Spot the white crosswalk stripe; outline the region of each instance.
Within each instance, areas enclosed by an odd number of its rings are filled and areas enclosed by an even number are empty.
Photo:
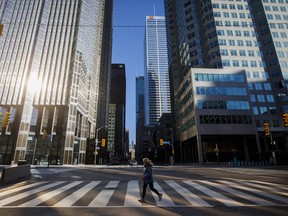
[[[0,206],[3,206],[13,202],[17,200],[23,199],[24,198],[30,195],[35,194],[42,191],[46,189],[48,189],[61,184],[65,182],[62,181],[58,181],[58,182],[51,183],[47,185],[41,186],[43,187],[36,188],[29,191],[18,194],[2,200],[0,202]]]
[[[210,207],[212,206],[205,201],[191,192],[185,188],[176,183],[177,182],[171,181],[166,181],[166,183],[176,190],[178,192],[188,201],[194,206],[203,206]]]
[[[16,192],[23,191],[23,190],[37,186],[38,186],[45,183],[44,181],[42,182],[38,182],[23,186],[7,190],[7,191],[0,192],[0,197],[7,195],[12,194]]]
[[[226,192],[233,194],[240,197],[244,199],[247,199],[261,206],[269,206],[274,205],[274,204],[268,201],[255,196],[253,196],[249,194],[227,187],[223,186],[222,184],[210,182],[208,181],[200,181],[204,183],[215,187]]]
[[[137,181],[129,181],[128,184],[127,188],[127,192],[125,198],[124,206],[127,207],[140,207],[142,206],[140,202],[138,202],[139,197],[140,199],[140,195],[139,182]]]
[[[287,190],[280,191],[279,188],[285,188],[285,186],[267,182],[255,181],[235,181],[216,180],[212,181],[204,180],[197,180],[175,181],[171,180],[154,182],[154,186],[163,196],[160,202],[158,196],[147,189],[146,198],[148,202],[144,203],[140,203],[139,201],[142,190],[142,183],[136,180],[132,180],[127,182],[113,181],[93,181],[89,182],[81,181],[60,181],[54,182],[42,181],[25,185],[0,192],[0,208],[23,207],[72,207],[86,207],[113,207],[117,206],[130,207],[144,207],[152,205],[163,207],[184,206],[207,207],[212,207],[217,205],[236,206],[272,206],[283,205],[287,206],[288,202],[288,195]]]
[[[54,207],[68,207],[74,204],[79,198],[83,196],[89,191],[99,184],[101,182],[99,181],[92,181],[92,182],[77,190],[77,191],[66,197],[62,200],[54,205]]]
[[[249,187],[236,185],[236,187],[245,189],[257,194],[270,198],[283,202],[288,203],[288,199],[286,198],[285,198],[272,194],[262,191]],[[230,184],[228,183],[230,182],[224,181],[219,181],[222,182]],[[237,183],[233,183],[234,186]]]
[[[229,198],[221,194],[211,190],[194,182],[190,181],[183,181],[187,184],[199,190],[200,190],[206,194],[211,196],[215,199],[223,203],[228,206],[241,206],[245,204],[240,203]]]
[[[162,199],[163,200],[159,201],[158,197],[154,192],[153,194],[155,201],[156,199],[157,206],[162,206],[160,207],[169,206],[175,206],[174,202],[170,199],[170,198],[161,187],[156,181],[154,184],[155,189],[156,188],[157,188],[159,193],[162,193],[163,197],[162,195]]]
[[[20,205],[20,207],[27,207],[36,206],[45,201],[51,198],[52,197],[57,195],[77,185],[81,183],[81,181],[77,181],[73,182],[60,188],[58,188],[50,192],[44,194],[38,197]]]
[[[252,181],[251,182],[263,185],[267,185],[269,187],[267,188],[273,189],[271,188],[283,191],[287,191],[285,192],[288,193],[288,189],[287,186],[281,186],[277,184],[269,182],[263,182],[254,180]]]
[[[113,194],[114,191],[117,186],[118,186],[119,182],[120,181],[112,181],[111,183],[110,181],[108,185],[106,185],[105,189],[101,191],[89,205],[89,207],[102,207],[106,206],[110,199]],[[111,188],[114,188],[114,190],[109,189]]]

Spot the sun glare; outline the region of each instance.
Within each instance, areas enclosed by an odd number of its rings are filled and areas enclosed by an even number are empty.
[[[41,81],[39,81],[37,75],[35,74],[31,74],[29,79],[28,82],[28,92],[32,93],[33,94],[41,89]]]

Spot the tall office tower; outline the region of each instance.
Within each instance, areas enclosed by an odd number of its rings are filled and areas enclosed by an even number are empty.
[[[273,148],[280,150],[288,150],[288,145],[285,137],[286,129],[281,115],[287,113],[287,86],[286,82],[287,72],[287,63],[283,60],[288,57],[287,49],[288,19],[286,14],[288,9],[288,2],[270,0],[256,1],[236,0],[232,1],[216,0],[204,0],[200,1],[192,0],[165,0],[165,12],[168,36],[169,70],[171,82],[172,95],[176,97],[172,98],[172,106],[176,111],[174,119],[176,123],[175,127],[179,140],[179,152],[181,142],[182,160],[190,161],[197,157],[203,163],[202,155],[213,152],[217,143],[223,154],[232,155],[238,154],[238,159],[249,160],[249,151],[254,160],[267,159],[265,152],[271,155]],[[216,132],[212,130],[209,134],[204,135],[199,132],[204,123],[200,121],[200,115],[196,115],[206,109],[215,112],[215,106],[200,106],[205,99],[198,101],[197,95],[202,94],[207,95],[206,101],[212,89],[209,83],[212,79],[217,86],[217,75],[213,79],[214,74],[218,74],[218,78],[226,74],[232,75],[240,69],[245,69],[248,88],[249,108],[253,111],[252,122],[256,134],[253,142],[244,148],[239,142],[236,147],[232,145],[237,143],[239,136],[245,137],[247,135],[244,131],[245,126],[239,120],[233,123],[234,131],[227,130],[232,125],[211,120],[211,124],[204,127],[219,128]],[[194,87],[189,97],[185,92],[193,82],[186,77],[193,78],[190,68],[216,68],[233,69],[228,72],[224,69],[223,72],[210,70],[202,84],[205,91],[198,92]],[[222,92],[212,92],[219,97],[217,101],[227,102],[227,98],[221,98],[221,94],[226,95]],[[231,115],[231,110],[226,107],[221,109],[224,115]],[[239,107],[235,102],[233,110],[240,111],[244,107]],[[269,126],[269,132],[264,133],[264,124]],[[205,141],[205,136],[215,137]],[[208,149],[205,149],[204,143],[208,144]],[[195,117],[195,121],[186,121]],[[229,85],[234,84],[232,79]],[[194,110],[192,116],[190,110]],[[192,153],[183,155],[189,151]],[[186,95],[186,100],[182,99]]]
[[[171,113],[170,98],[169,78],[168,69],[167,44],[166,37],[166,30],[165,17],[157,16],[146,16],[145,37],[145,121],[146,125],[156,125],[163,112],[164,113]]]
[[[126,99],[126,73],[124,64],[112,64],[111,79],[110,97],[109,112],[109,121],[108,144],[108,149],[110,156],[114,156],[118,157],[122,159],[124,156],[125,133]]]
[[[141,151],[142,153],[142,139],[144,132],[145,117],[144,106],[144,76],[138,76],[140,77],[136,77],[136,148],[137,158],[141,158],[137,156]]]
[[[130,150],[129,145],[130,145],[129,141],[130,143],[129,138],[129,129],[125,129],[125,137],[124,144],[124,148],[123,153],[124,151],[124,155],[128,161],[129,158],[129,152]]]
[[[109,100],[110,102],[109,94],[110,90],[111,72],[112,47],[112,27],[111,29],[112,24],[113,4],[113,0],[111,2],[110,0],[105,2],[104,21],[103,21],[105,28],[103,28],[102,46],[101,51],[101,64],[100,68],[99,91],[98,97],[97,114],[97,128],[104,126],[108,126],[108,120]],[[99,135],[102,133],[107,134],[107,130],[100,130]]]
[[[97,108],[99,91],[99,82],[101,59],[101,50],[103,31],[103,25],[105,0],[48,1],[28,0],[27,1],[3,0],[0,4],[0,21],[5,25],[3,35],[0,39],[0,112],[10,114],[10,119],[8,125],[2,125],[1,132],[1,164],[7,164],[25,159],[30,163],[45,164],[83,164],[85,160],[86,145],[87,139],[95,137]]]

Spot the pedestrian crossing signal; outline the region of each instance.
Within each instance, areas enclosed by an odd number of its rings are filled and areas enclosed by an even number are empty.
[[[104,147],[105,147],[105,141],[104,137],[101,141],[101,146]]]
[[[270,134],[270,132],[269,123],[264,123],[264,131],[266,136],[269,136]]]
[[[288,114],[286,113],[282,115],[283,117],[283,122],[285,127],[288,127]]]
[[[164,142],[163,139],[160,139],[160,146],[163,146]]]
[[[4,118],[3,122],[2,123],[2,127],[5,127],[3,128],[7,127],[8,124],[10,119],[10,112],[6,112]]]

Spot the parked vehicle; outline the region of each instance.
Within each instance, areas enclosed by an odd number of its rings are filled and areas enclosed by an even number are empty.
[[[119,165],[120,163],[120,161],[118,157],[113,157],[111,160],[111,164],[114,165]]]
[[[130,160],[129,163],[129,165],[133,166],[138,164],[138,161],[136,160]]]

